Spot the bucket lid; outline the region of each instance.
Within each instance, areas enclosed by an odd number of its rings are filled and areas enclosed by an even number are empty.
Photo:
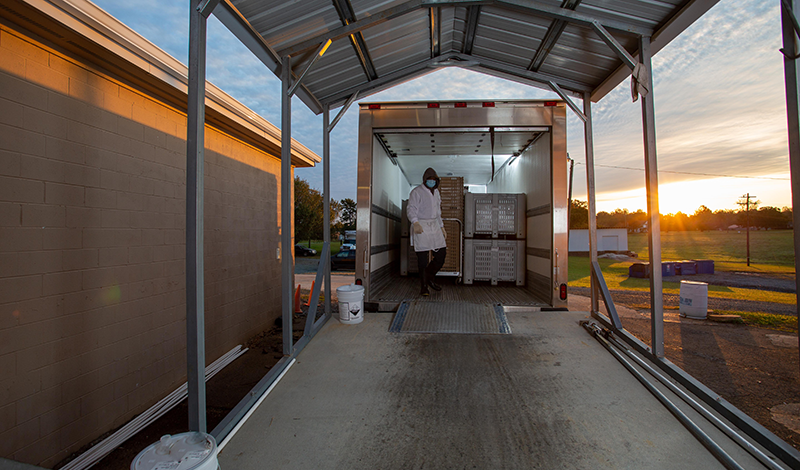
[[[343,286],[337,288],[337,292],[354,292],[363,291],[364,289],[365,288],[361,285],[352,284]]]
[[[180,470],[200,469],[212,459],[216,459],[216,442],[210,434],[195,432],[188,432],[172,436],[168,434],[161,437],[160,441],[149,446],[139,453],[131,465],[131,470],[159,470],[163,469]],[[213,468],[217,468],[214,463]]]
[[[705,286],[709,285],[705,282],[695,281],[681,280],[681,284],[692,285],[696,285],[701,286],[701,285]]]

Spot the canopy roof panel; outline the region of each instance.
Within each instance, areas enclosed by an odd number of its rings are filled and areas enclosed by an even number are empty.
[[[308,0],[289,2],[258,0],[223,0],[213,13],[278,76],[282,57],[290,57],[295,80],[307,68],[322,45],[330,39],[333,43],[305,76],[298,90],[299,97],[315,112],[321,112],[323,105],[339,106],[355,93],[363,97],[425,74],[444,66],[458,66],[547,89],[552,81],[567,93],[578,97],[589,91],[594,102],[600,99],[631,73],[618,54],[600,35],[605,30],[618,45],[634,58],[638,57],[638,39],[643,36],[651,38],[652,52],[657,52],[712,7],[719,0],[390,0]]]

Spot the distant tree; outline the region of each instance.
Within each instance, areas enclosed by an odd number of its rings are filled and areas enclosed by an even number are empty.
[[[588,229],[588,203],[585,201],[573,200],[571,202],[569,229]]]
[[[309,247],[313,239],[319,240],[323,238],[323,197],[319,190],[311,188],[307,181],[301,179],[295,175],[295,238],[298,240],[308,240]],[[341,209],[341,203],[332,199],[330,207],[332,222],[338,219]]]
[[[705,205],[701,205],[695,212],[692,218],[692,224],[694,228],[701,231],[710,230],[714,229],[714,215],[712,211]]]
[[[793,212],[792,208],[788,207],[783,207],[781,211],[782,216],[786,225],[786,228],[793,228]]]
[[[357,210],[357,203],[353,200],[349,198],[346,198],[341,201],[341,222],[343,226],[343,230],[356,230]]]

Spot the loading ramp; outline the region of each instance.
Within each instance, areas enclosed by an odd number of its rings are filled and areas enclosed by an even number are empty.
[[[409,334],[389,332],[394,313],[367,313],[363,323],[355,326],[329,321],[261,404],[225,444],[220,456],[221,468],[255,469],[272,468],[601,468],[711,469],[724,467],[644,386],[578,324],[591,316],[586,312],[546,312],[516,308],[506,313],[512,334]],[[704,429],[742,468],[765,468],[762,464],[706,422]],[[681,406],[696,423],[704,421],[686,405]]]

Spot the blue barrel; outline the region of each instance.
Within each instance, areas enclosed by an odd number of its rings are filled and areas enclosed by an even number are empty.
[[[639,263],[633,263],[629,268],[629,277],[638,278],[648,278],[650,273],[649,267],[649,263],[637,262]]]
[[[715,270],[714,269],[714,260],[693,260],[696,264],[697,268],[697,274],[714,274]]]
[[[676,263],[674,262],[662,262],[662,275],[663,277],[672,276],[676,275]]]

